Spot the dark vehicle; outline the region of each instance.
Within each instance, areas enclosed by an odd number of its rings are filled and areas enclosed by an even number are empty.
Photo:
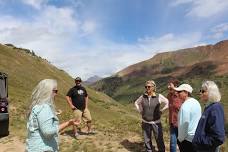
[[[9,133],[9,121],[8,104],[8,83],[7,74],[0,72],[0,137],[7,136]]]

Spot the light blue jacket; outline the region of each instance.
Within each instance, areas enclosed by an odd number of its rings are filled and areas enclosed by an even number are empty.
[[[192,98],[188,98],[182,105],[179,111],[178,116],[178,140],[181,142],[185,140],[192,142],[192,140],[194,136],[199,120],[201,116],[201,107],[199,103],[196,99]]]
[[[43,105],[38,105],[34,106],[31,112],[27,125],[28,136],[26,140],[26,151],[29,152],[41,152],[48,151],[57,152],[58,150],[58,129],[59,121],[56,115],[52,110],[50,105],[48,104],[41,104]]]

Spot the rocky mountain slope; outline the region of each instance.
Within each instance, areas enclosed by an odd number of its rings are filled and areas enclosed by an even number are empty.
[[[197,47],[184,49],[171,52],[160,53],[156,55],[150,59],[147,60],[134,65],[132,65],[124,69],[117,73],[117,76],[124,77],[130,77],[132,76],[137,78],[138,74],[144,75],[148,75],[163,76],[167,75],[178,76],[191,72],[191,70],[196,69],[201,67],[207,70],[206,68],[212,68],[215,75],[220,75],[227,74],[228,72],[228,40],[224,40],[214,45],[199,46]]]

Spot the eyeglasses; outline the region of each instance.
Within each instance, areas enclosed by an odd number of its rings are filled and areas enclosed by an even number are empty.
[[[200,93],[205,93],[207,91],[202,89],[201,88]]]
[[[151,88],[153,86],[145,86],[145,88]]]
[[[53,93],[56,93],[57,95],[58,91],[56,88],[54,91],[53,89]]]

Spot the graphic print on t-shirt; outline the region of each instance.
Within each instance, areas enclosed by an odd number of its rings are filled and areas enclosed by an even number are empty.
[[[83,95],[84,91],[82,90],[78,90],[78,94],[81,95]]]

